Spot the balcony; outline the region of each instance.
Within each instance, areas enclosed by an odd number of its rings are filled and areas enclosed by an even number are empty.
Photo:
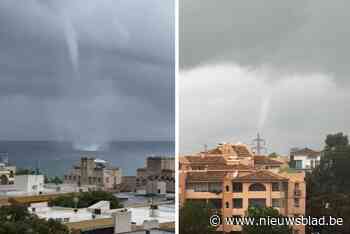
[[[294,192],[294,196],[301,196],[301,190],[299,189],[295,189]]]
[[[204,198],[208,199],[213,198],[220,198],[222,197],[222,193],[217,193],[206,191],[196,191],[192,189],[186,189],[186,195],[185,193],[186,198]]]

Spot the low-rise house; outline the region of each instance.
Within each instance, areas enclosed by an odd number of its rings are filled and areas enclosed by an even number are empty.
[[[303,149],[296,148],[292,148],[290,152],[290,167],[295,169],[298,170],[311,171],[315,168],[320,164],[321,157],[321,153],[320,151],[316,151],[308,148],[301,148]]]
[[[34,175],[30,174],[26,175],[25,174],[21,175],[15,175],[14,178],[14,184],[0,186],[0,196],[27,196],[40,195],[44,193],[45,192],[44,185],[44,176],[39,174],[40,175]]]

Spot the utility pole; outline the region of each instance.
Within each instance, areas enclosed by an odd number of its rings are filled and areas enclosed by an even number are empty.
[[[267,150],[266,146],[265,148],[266,142],[263,138],[261,138],[259,133],[257,133],[257,137],[254,139],[253,140],[253,145],[252,149],[255,149],[255,151],[257,155],[261,155],[261,154],[264,149],[265,153]]]

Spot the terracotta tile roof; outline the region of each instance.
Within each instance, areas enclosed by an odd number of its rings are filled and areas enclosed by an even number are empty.
[[[179,163],[182,164],[180,163],[184,164],[187,163],[185,164],[189,163],[189,162],[186,157],[187,156],[180,156],[179,159]]]
[[[248,146],[242,145],[232,145],[232,147],[239,157],[248,157],[252,156],[247,147]]]
[[[275,173],[265,170],[260,170],[246,175],[236,178],[236,180],[249,181],[271,181],[271,180],[275,181],[288,180],[288,179]]]
[[[220,155],[224,154],[223,146],[224,147],[231,147],[233,151],[233,152],[230,153],[237,154],[238,157],[248,157],[252,156],[246,145],[240,144],[223,144],[225,145],[220,145],[217,147],[213,149],[207,151],[207,154],[212,155]],[[201,152],[204,153],[206,152]]]
[[[207,156],[203,157],[197,156],[186,156],[187,161],[191,164],[226,164],[226,160],[221,156]]]
[[[278,160],[269,158],[268,156],[257,155],[255,156],[254,157],[254,163],[260,165],[281,165],[284,163]]]
[[[187,175],[187,182],[220,182],[222,181],[226,174],[226,172],[222,171],[204,171],[202,172],[189,172]]]
[[[305,155],[313,157],[316,157],[320,155],[320,152],[319,151],[315,151],[311,149],[307,148],[303,148],[293,152],[294,155]]]
[[[212,170],[224,170],[228,171],[237,170],[251,170],[254,168],[247,165],[241,164],[234,164],[230,165],[224,164],[226,165],[213,164],[209,164],[206,169],[209,171]]]
[[[222,152],[219,148],[215,148],[215,149],[210,150],[206,153],[211,154],[222,154]]]

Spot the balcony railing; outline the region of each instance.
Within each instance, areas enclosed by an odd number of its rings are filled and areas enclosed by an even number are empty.
[[[299,189],[295,189],[294,192],[294,196],[301,196],[301,190]]]

